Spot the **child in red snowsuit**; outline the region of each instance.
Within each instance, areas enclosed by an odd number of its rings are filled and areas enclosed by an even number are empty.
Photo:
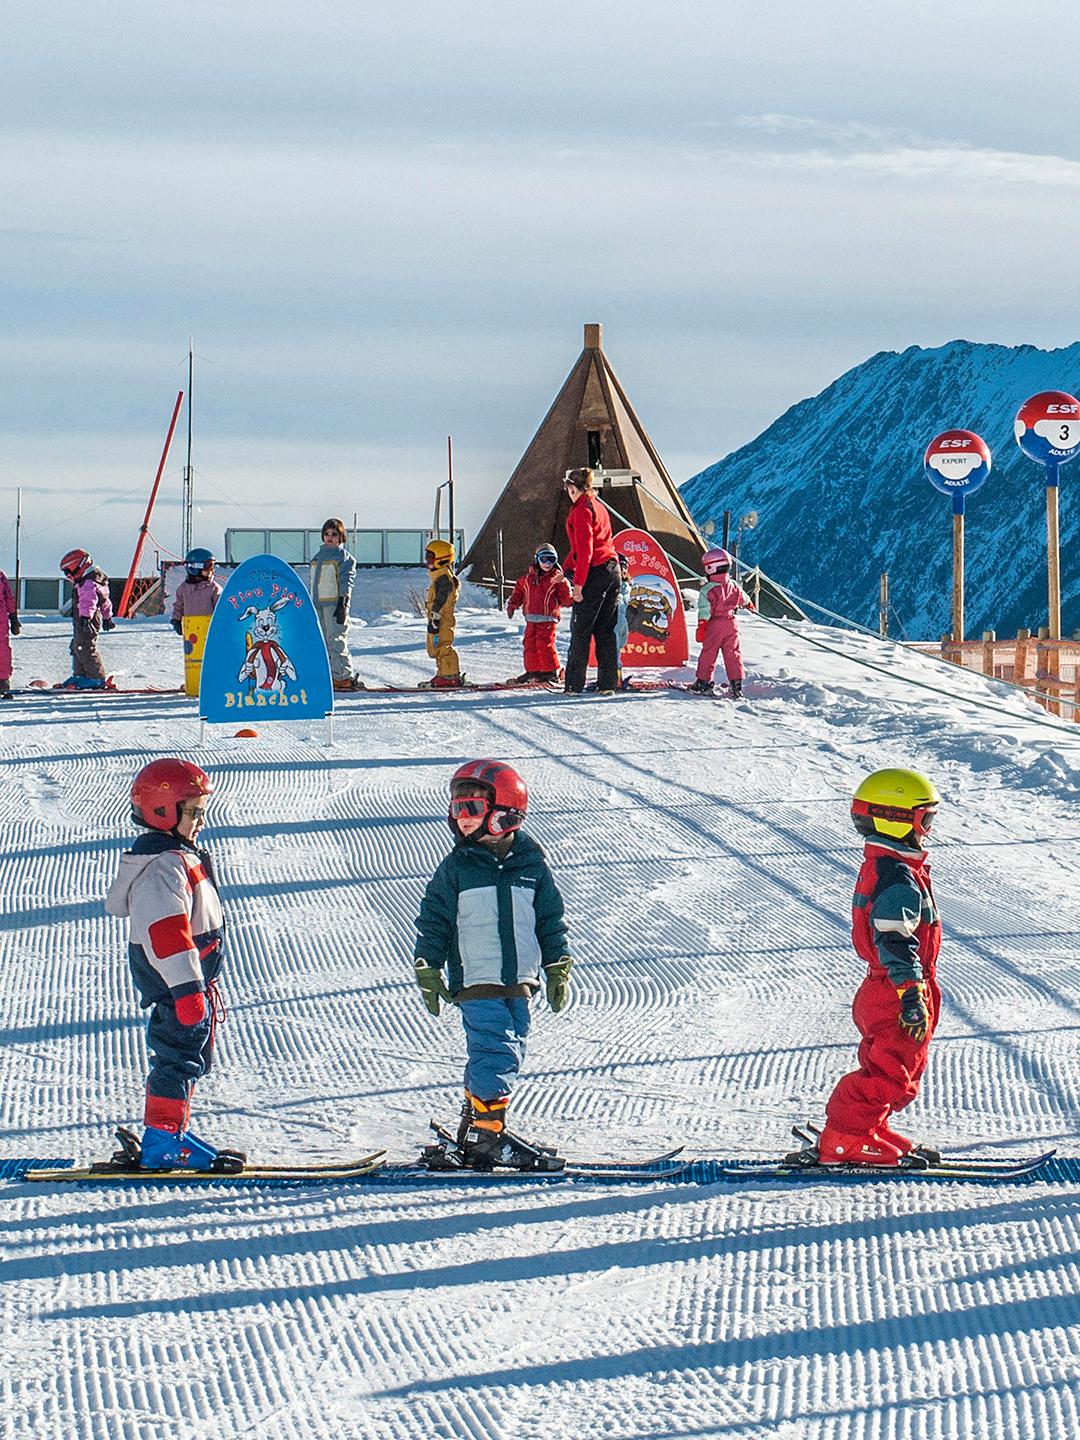
[[[853,899],[853,946],[868,970],[853,1002],[853,1017],[862,1037],[858,1053],[859,1069],[841,1078],[826,1106],[827,1123],[818,1143],[820,1163],[889,1166],[934,1162],[939,1156],[889,1128],[891,1114],[907,1106],[916,1096],[941,1006],[935,971],[941,938],[941,924],[931,885],[925,842],[941,797],[933,783],[919,773],[899,768],[874,772],[858,787],[851,809],[856,827],[867,839]]]
[[[526,623],[524,638],[524,673],[517,678],[521,682],[540,680],[556,682],[563,678],[555,643],[555,632],[561,616],[561,606],[572,604],[572,590],[558,562],[558,556],[553,546],[546,544],[537,548],[533,565],[518,580],[508,602],[506,613],[511,619],[519,608],[523,613]]]
[[[10,681],[13,669],[12,654],[9,635],[19,635],[21,629],[14,592],[5,574],[0,570],[0,698],[11,699]]]
[[[739,608],[755,609],[749,597],[730,575],[731,557],[725,549],[715,549],[703,555],[703,564],[708,584],[699,597],[696,639],[702,646],[696,670],[696,679],[690,689],[696,693],[711,694],[714,688],[713,676],[718,657],[722,653],[726,673],[733,699],[741,697],[744,672],[736,614]]]

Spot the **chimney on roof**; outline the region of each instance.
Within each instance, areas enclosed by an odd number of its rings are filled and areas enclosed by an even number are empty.
[[[584,325],[584,349],[602,351],[603,326],[599,323]]]

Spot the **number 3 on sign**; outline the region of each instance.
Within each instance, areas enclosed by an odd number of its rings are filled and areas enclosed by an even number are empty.
[[[1072,437],[1072,426],[1066,422],[1059,425],[1059,444],[1064,445],[1068,445]]]

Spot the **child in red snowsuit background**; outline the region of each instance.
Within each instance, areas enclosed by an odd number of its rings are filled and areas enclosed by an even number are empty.
[[[853,899],[852,944],[868,970],[853,1002],[853,1017],[862,1037],[858,1053],[859,1069],[841,1078],[826,1106],[827,1122],[818,1144],[820,1163],[889,1166],[935,1163],[940,1156],[890,1129],[890,1115],[906,1106],[916,1097],[941,1007],[935,971],[941,940],[941,924],[931,885],[925,843],[941,798],[934,784],[915,770],[888,769],[872,773],[856,790],[851,813],[857,830],[867,838]]]
[[[555,634],[561,615],[561,607],[572,603],[572,590],[558,562],[557,552],[549,543],[537,548],[532,567],[518,579],[508,603],[506,613],[511,618],[520,608],[526,621],[524,636],[524,673],[516,678],[521,682],[532,680],[558,682],[562,674],[555,643]]]
[[[730,575],[731,557],[725,549],[715,549],[708,552],[701,558],[708,583],[699,598],[696,639],[702,646],[697,665],[695,682],[689,688],[696,693],[709,694],[714,690],[713,675],[721,652],[732,698],[741,698],[744,673],[736,614],[739,608],[755,609],[753,602]]]

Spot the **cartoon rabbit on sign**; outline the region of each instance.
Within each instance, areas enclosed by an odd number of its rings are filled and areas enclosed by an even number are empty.
[[[238,675],[238,681],[251,680],[254,688],[260,691],[284,694],[287,680],[296,680],[297,676],[294,665],[280,644],[279,635],[279,624],[276,612],[286,605],[289,597],[284,596],[263,609],[251,605],[237,617],[240,622],[254,615],[251,631],[246,635],[247,655]]]

